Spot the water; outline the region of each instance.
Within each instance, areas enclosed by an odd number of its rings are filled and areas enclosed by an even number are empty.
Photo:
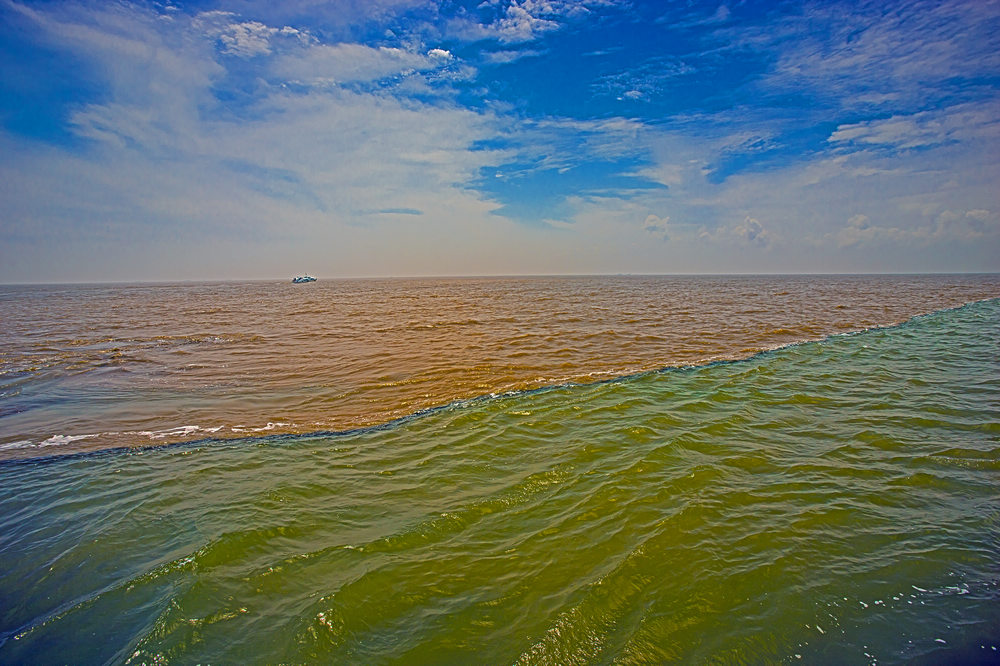
[[[616,377],[667,366],[740,358],[761,350],[841,332],[897,323],[919,314],[1000,295],[1000,276],[597,277],[321,281],[313,284],[261,283],[0,287],[0,460],[123,446],[139,446],[211,437],[241,437],[258,433],[307,433],[374,425],[453,401],[493,393]]]
[[[386,424],[334,434],[286,434],[200,441],[158,448],[89,451],[0,463],[0,663],[464,663],[512,664],[698,663],[997,663],[1000,638],[1000,298],[916,317],[900,325],[840,334],[728,361],[462,400]],[[992,278],[934,278],[925,292],[990,290]],[[72,443],[10,451],[73,451]],[[796,314],[765,312],[745,317],[796,320]],[[844,296],[855,318],[868,311]],[[687,345],[711,352],[711,343],[691,339]],[[694,312],[699,327],[715,318]],[[717,356],[741,356],[730,347]]]

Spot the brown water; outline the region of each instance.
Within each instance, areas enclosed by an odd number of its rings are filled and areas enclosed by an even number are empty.
[[[839,333],[900,322],[918,314],[1000,295],[1000,275],[954,275],[950,276],[560,277],[352,280],[326,280],[304,285],[270,282],[0,287],[0,458],[16,458],[121,446],[135,446],[203,438],[337,430],[382,423],[420,410],[482,395],[573,382],[586,382],[658,368],[745,357],[762,350]]]

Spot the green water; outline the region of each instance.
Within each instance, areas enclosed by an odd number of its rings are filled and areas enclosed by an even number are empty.
[[[131,453],[120,452],[0,464],[0,663],[477,663],[488,664],[725,663],[923,663],[997,661],[1000,639],[1000,299],[918,318],[903,325],[794,346],[742,361],[659,372],[600,384],[561,387],[458,404],[373,430],[334,435],[200,443]]]

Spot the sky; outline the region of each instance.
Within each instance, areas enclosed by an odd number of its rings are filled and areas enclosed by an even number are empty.
[[[207,0],[179,1],[0,0],[0,283],[287,278],[304,272],[321,277],[643,273],[1000,272],[1000,0],[755,1],[529,0]]]

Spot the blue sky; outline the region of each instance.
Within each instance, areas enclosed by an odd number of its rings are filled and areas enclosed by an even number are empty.
[[[0,1],[0,282],[277,278],[305,271],[322,276],[643,273],[998,271],[1000,259],[1000,1],[876,2],[641,2],[637,0],[487,0],[479,2],[413,0],[118,2]]]

